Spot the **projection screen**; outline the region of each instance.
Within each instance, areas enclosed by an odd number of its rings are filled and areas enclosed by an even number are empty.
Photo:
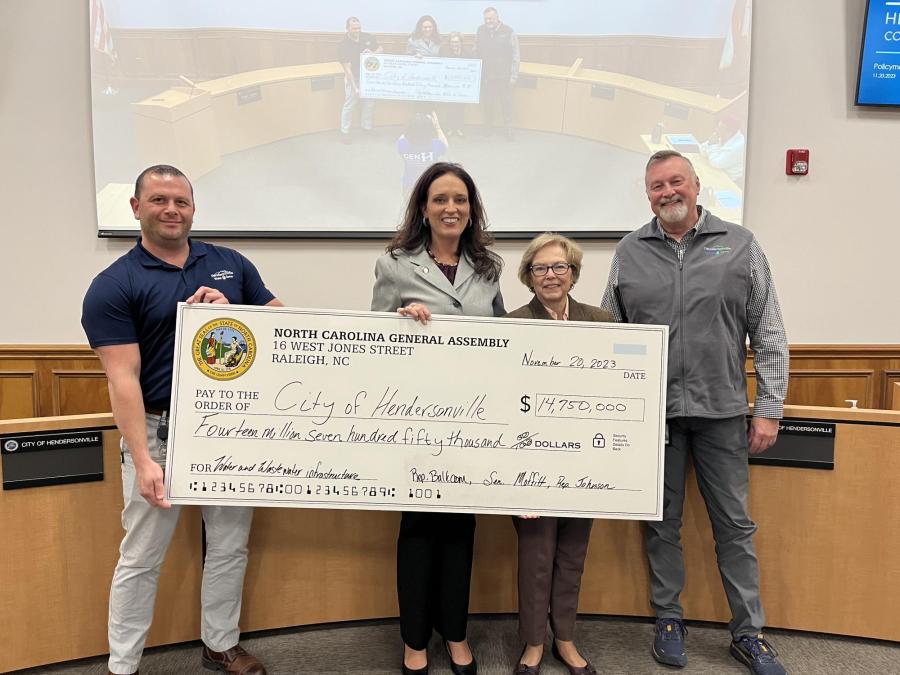
[[[187,2],[183,0],[90,0],[93,136],[99,236],[131,236],[139,230],[128,203],[137,173],[158,162],[178,166],[193,182],[197,204],[194,231],[204,236],[255,237],[388,237],[395,230],[412,182],[432,161],[458,161],[475,177],[495,235],[519,238],[550,229],[580,237],[618,237],[647,221],[650,215],[643,184],[644,165],[652,151],[675,147],[693,160],[702,186],[700,202],[731,222],[742,222],[750,56],[751,0],[697,0],[688,4],[656,0],[429,0],[297,2],[286,0]]]

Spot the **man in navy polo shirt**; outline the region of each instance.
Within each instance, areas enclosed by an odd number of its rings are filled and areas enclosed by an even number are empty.
[[[121,518],[125,531],[110,593],[109,619],[110,673],[136,673],[151,622],[159,572],[181,509],[164,498],[165,430],[172,383],[176,309],[178,301],[283,306],[265,286],[252,263],[236,251],[188,239],[195,210],[192,185],[179,169],[161,164],[144,170],[136,181],[134,197],[130,200],[135,219],[141,222],[141,236],[137,245],[96,277],[84,298],[82,325],[107,374],[113,414],[122,437],[124,510]],[[202,665],[206,668],[244,675],[266,675],[264,665],[238,645],[242,588],[247,561],[247,545],[253,508],[225,506],[202,506],[207,542],[202,584]]]

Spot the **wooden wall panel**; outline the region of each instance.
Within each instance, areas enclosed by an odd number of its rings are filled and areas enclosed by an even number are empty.
[[[900,379],[900,345],[878,345],[854,344],[840,345],[818,344],[799,344],[790,346],[790,379],[787,403],[794,405],[812,405],[846,407],[845,399],[857,399],[859,408],[890,409],[890,382]],[[756,393],[752,376],[748,380],[748,393],[751,397]],[[753,365],[752,356],[748,355],[747,371],[752,375]]]
[[[60,416],[106,412],[111,410],[108,387],[105,374],[102,369],[81,371],[53,370],[53,400],[54,410],[53,415]]]
[[[900,410],[900,371],[886,370],[885,372],[884,395],[883,393],[884,408],[894,410]]]
[[[900,381],[891,382],[889,404],[891,410],[900,410]]]
[[[38,415],[38,389],[34,371],[12,371],[0,372],[0,419],[9,419],[33,417]]]
[[[844,370],[819,370],[795,371],[792,367],[790,374],[788,394],[785,404],[833,407],[843,407],[848,406],[847,400],[857,400],[857,407],[864,408],[878,407],[873,405],[875,401],[874,388],[875,372],[871,370],[848,371]],[[751,372],[748,375],[748,395],[751,402],[755,396],[756,382],[755,373]]]
[[[6,419],[109,412],[110,408],[105,376],[99,360],[87,345],[0,345],[0,419]],[[28,394],[25,390],[25,375],[30,378]]]

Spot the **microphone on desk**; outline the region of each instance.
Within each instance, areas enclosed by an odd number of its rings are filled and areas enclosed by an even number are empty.
[[[178,78],[191,87],[191,89],[188,94],[189,98],[191,97],[194,91],[197,87],[196,83],[186,77],[182,75],[178,75]]]

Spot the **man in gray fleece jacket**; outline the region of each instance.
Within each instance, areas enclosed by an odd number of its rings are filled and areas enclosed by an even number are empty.
[[[786,672],[762,634],[765,618],[760,598],[758,564],[752,539],[757,527],[748,514],[748,456],[770,448],[777,436],[788,381],[788,348],[780,308],[766,257],[750,230],[718,218],[697,204],[700,182],[689,160],[675,151],[659,151],[650,158],[645,173],[646,192],[655,218],[623,239],[616,248],[602,305],[620,321],[670,326],[667,389],[667,435],[662,522],[647,522],[646,541],[651,580],[651,604],[658,618],[652,654],[662,664],[681,667],[687,664],[683,610],[679,598],[686,577],[680,535],[688,457],[694,462],[697,481],[712,521],[718,564],[733,618],[729,625],[732,635],[731,654],[758,675],[781,675]],[[754,354],[757,383],[754,413],[748,432],[745,363],[747,337]]]

